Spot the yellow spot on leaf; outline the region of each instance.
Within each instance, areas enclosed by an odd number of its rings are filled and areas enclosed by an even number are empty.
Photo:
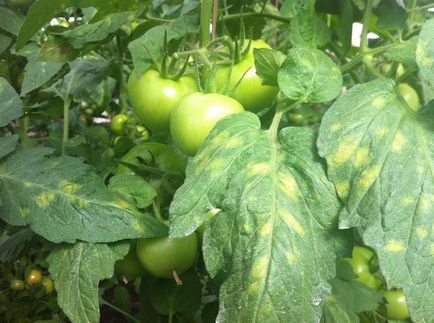
[[[64,192],[66,194],[71,194],[75,192],[81,188],[81,185],[77,184],[78,183],[66,182],[62,182],[59,186],[63,193]]]
[[[25,219],[30,213],[31,212],[29,208],[25,207],[23,208],[21,208],[19,209],[21,214]]]
[[[425,195],[421,195],[420,200],[420,205],[421,209],[425,212],[428,212],[432,210],[432,205],[431,196],[429,195],[423,194]]]
[[[362,172],[359,184],[360,188],[364,190],[368,189],[375,181],[379,174],[380,170],[379,166],[374,166],[367,169]]]
[[[393,240],[389,240],[387,244],[386,244],[384,249],[387,251],[392,252],[398,252],[403,251],[405,247],[404,246],[403,242],[401,241],[396,240],[392,239]]]
[[[131,209],[131,204],[124,200],[115,200],[114,203],[117,207],[124,209]]]
[[[258,282],[253,282],[255,283],[250,284],[248,288],[248,293],[253,294],[255,294],[258,290],[259,285]]]
[[[297,255],[293,252],[289,252],[286,254],[286,258],[288,259],[289,264],[293,264],[295,263],[297,259]]]
[[[78,198],[78,203],[81,208],[85,208],[89,206],[90,203],[86,200],[81,198],[79,200]]]
[[[253,233],[254,229],[252,225],[247,223],[243,225],[243,229],[244,233],[249,235],[249,234]]]
[[[345,163],[349,161],[353,155],[357,147],[357,143],[351,143],[344,141],[342,142],[340,142],[340,143],[337,150],[332,159],[335,164],[340,165]]]
[[[266,221],[260,228],[260,235],[264,237],[269,237],[272,233],[273,228],[272,223],[272,221]]]
[[[24,182],[24,186],[28,188],[32,187],[34,184],[30,182]]]
[[[234,139],[229,141],[226,145],[227,148],[237,148],[243,146],[244,142],[238,137]]]
[[[415,199],[410,196],[405,196],[407,197],[403,197],[400,201],[400,206],[404,207],[410,205],[414,200]]]
[[[343,126],[339,123],[336,123],[332,125],[331,128],[331,132],[335,132],[340,130],[342,127]]]
[[[267,174],[270,173],[271,169],[271,167],[269,164],[263,163],[257,163],[259,164],[254,164],[249,167],[249,172],[250,176],[261,175]]]
[[[284,220],[286,224],[296,231],[298,234],[303,235],[304,235],[305,232],[303,226],[299,223],[297,219],[295,219],[291,213],[287,211],[283,211],[283,212],[281,215],[282,219]]]
[[[426,238],[428,234],[425,228],[420,226],[416,228],[416,233],[418,237],[418,238],[422,240]]]
[[[294,177],[291,174],[287,173],[280,177],[280,189],[284,192],[287,197],[293,199],[297,197],[298,187]]]
[[[349,190],[349,183],[347,182],[337,182],[335,185],[336,190],[339,195],[341,198],[345,198],[348,196]]]
[[[377,97],[372,101],[372,105],[376,107],[380,107],[384,106],[385,102],[385,99],[382,97]]]
[[[55,196],[54,193],[50,192],[44,192],[42,193],[36,197],[36,204],[41,208],[45,208],[53,201]]]
[[[254,263],[252,267],[252,271],[251,273],[252,277],[256,279],[261,278],[265,278],[267,274],[268,266],[269,262],[267,257],[263,256],[265,257],[262,257],[256,261]]]
[[[386,128],[380,128],[376,130],[375,135],[380,138],[382,138],[388,131],[388,129]]]
[[[132,226],[135,231],[140,232],[144,232],[144,228],[138,223],[134,223]]]
[[[403,147],[406,143],[407,140],[406,139],[402,134],[400,131],[397,131],[393,139],[393,141],[391,147],[392,151],[397,152],[401,152]]]
[[[369,149],[366,147],[361,147],[356,150],[356,151],[354,159],[354,164],[356,167],[360,167],[367,164],[369,161],[368,157],[369,155]]]

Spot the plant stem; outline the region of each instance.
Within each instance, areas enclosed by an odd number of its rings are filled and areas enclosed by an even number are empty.
[[[219,1],[217,0],[213,0],[213,4],[212,21],[212,40],[215,40],[216,38],[217,27],[218,15],[218,7]]]
[[[274,116],[271,124],[269,129],[268,130],[269,135],[270,133],[271,138],[275,139],[277,136],[278,131],[278,127],[280,123],[282,116],[284,112],[283,110],[277,110]]]
[[[369,29],[369,23],[372,11],[373,0],[367,0],[366,5],[366,7],[363,18],[363,27],[361,35],[360,51],[363,53],[368,49],[368,41],[367,37]]]
[[[210,41],[210,27],[212,15],[213,4],[213,0],[202,0],[201,3],[200,27],[200,46],[203,47],[207,46]]]
[[[62,150],[62,154],[65,154],[66,147],[65,145],[69,138],[69,111],[71,100],[71,99],[68,95],[64,101],[64,111],[63,133]]]
[[[123,71],[123,53],[122,48],[123,48],[121,39],[118,34],[116,37],[116,41],[118,49],[118,53],[119,77],[119,96],[121,107],[121,113],[126,113],[127,111],[126,93],[125,89],[126,89],[125,79]]]
[[[21,134],[21,139],[22,145],[25,149],[26,148],[29,142],[28,132],[29,124],[29,118],[28,116],[24,116],[22,119]]]
[[[101,305],[105,305],[113,309],[122,314],[130,320],[136,323],[140,323],[141,322],[128,313],[117,307],[108,302],[103,299],[100,299],[100,301]]]
[[[242,14],[243,18],[250,17],[268,18],[274,20],[279,21],[284,23],[288,23],[292,20],[290,18],[276,15],[267,13],[257,12],[251,12],[249,13],[244,13]],[[238,19],[241,17],[241,14],[231,14],[223,17],[223,20],[227,20]]]
[[[173,21],[169,19],[165,19],[151,16],[148,14],[146,14],[145,17],[145,19],[151,21],[165,23],[169,23]]]
[[[431,4],[424,5],[419,7],[415,7],[408,9],[408,12],[410,12],[424,10],[432,8],[434,8],[434,4],[431,3]]]

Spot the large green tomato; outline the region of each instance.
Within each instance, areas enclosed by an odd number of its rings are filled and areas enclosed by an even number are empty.
[[[129,278],[141,277],[144,273],[144,269],[141,264],[137,257],[136,252],[136,243],[131,241],[131,245],[128,253],[123,259],[119,260],[115,263],[115,272],[123,275]]]
[[[184,158],[170,147],[164,144],[155,142],[145,142],[135,146],[124,155],[121,160],[126,163],[138,166],[140,165],[140,159],[144,160],[148,164],[153,163],[154,167],[164,172],[171,173],[178,173],[182,174],[184,172],[186,163]],[[132,175],[136,174],[133,170],[124,165],[120,164],[117,169],[117,173],[123,175],[127,174]]]
[[[393,290],[385,291],[383,295],[386,300],[387,318],[393,320],[404,320],[410,318],[407,304],[405,296],[401,289],[396,289],[398,290]]]
[[[275,100],[278,91],[277,87],[262,85],[260,77],[256,73],[254,61],[253,50],[251,50],[239,63],[233,66],[222,66],[217,69],[215,76],[217,90],[220,92],[225,89],[230,92],[235,88],[233,92],[228,94],[233,98],[240,102],[246,111],[258,112],[266,107]],[[270,46],[261,40],[252,41],[251,48],[270,48]]]
[[[400,94],[407,103],[410,108],[414,111],[418,111],[420,107],[419,102],[419,98],[417,92],[409,85],[405,83],[402,83],[398,85],[398,89]]]
[[[169,131],[169,120],[171,111],[177,104],[181,98],[190,93],[198,91],[198,87],[195,79],[191,76],[183,76],[177,81],[161,77],[157,71],[151,69],[146,71],[139,79],[133,69],[128,81],[128,92],[130,96],[133,109],[138,118],[150,129],[156,133]]]
[[[187,155],[194,155],[218,121],[226,116],[244,111],[243,106],[235,100],[227,96],[214,93],[205,94],[197,92],[186,96],[181,100],[177,106],[172,112],[170,120],[170,132],[176,146]]]
[[[166,236],[157,238],[145,239],[138,239],[136,247],[137,257],[146,270],[154,276],[162,278],[168,278],[173,277],[173,271],[176,271],[177,274],[181,274],[192,266],[196,257],[198,240],[196,235],[194,232],[192,235],[185,237],[171,240]]]

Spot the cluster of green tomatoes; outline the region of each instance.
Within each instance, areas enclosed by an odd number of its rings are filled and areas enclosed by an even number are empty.
[[[357,277],[356,280],[374,290],[382,292],[385,302],[387,320],[405,320],[409,318],[409,312],[405,296],[401,289],[384,290],[384,280],[379,271],[378,259],[374,251],[369,248],[361,246],[354,246],[352,253],[352,258],[344,258],[351,266]]]
[[[29,268],[25,274],[25,281],[21,280],[22,279],[15,278],[10,281],[10,287],[12,290],[19,291],[26,289],[26,284],[29,288],[36,287],[41,287],[46,295],[53,293],[54,289],[54,284],[51,278],[43,275],[42,271],[38,268]]]

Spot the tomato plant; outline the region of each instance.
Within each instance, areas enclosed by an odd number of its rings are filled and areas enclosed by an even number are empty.
[[[222,118],[232,114],[244,111],[242,105],[232,98],[219,94],[212,93],[208,94],[194,93],[183,98],[178,104],[172,112],[170,119],[170,132],[176,146],[182,151],[188,155],[194,155],[206,138],[216,123]]]
[[[356,0],[214,0],[104,1],[0,0],[0,322],[223,322],[409,322],[431,322],[434,317],[433,225],[434,87],[434,7],[432,1]]]
[[[128,83],[128,92],[130,96],[134,112],[143,123],[154,132],[167,132],[169,129],[169,122],[170,114],[182,97],[198,90],[195,79],[190,76],[185,76],[176,81],[162,77],[156,70],[148,70],[138,78],[134,70],[130,75]]]
[[[175,270],[176,274],[181,274],[191,267],[195,261],[197,250],[197,237],[195,233],[191,235],[183,238],[170,240],[167,236],[149,239],[141,239],[137,241],[136,251],[139,261],[148,272],[157,277],[166,278],[173,277]]]

